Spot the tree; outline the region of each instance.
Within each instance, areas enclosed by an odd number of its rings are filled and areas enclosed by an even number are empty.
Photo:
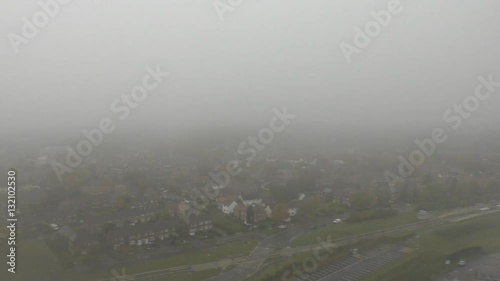
[[[272,207],[272,219],[276,221],[280,221],[289,218],[288,208],[285,204],[279,203]]]
[[[419,207],[422,209],[431,210],[441,208],[443,207],[444,200],[447,197],[445,189],[441,184],[434,184],[426,185],[419,189],[418,199]]]
[[[135,187],[141,188],[145,188],[146,186],[146,176],[144,172],[137,170],[130,170],[126,172],[124,176],[124,180],[129,184]]]
[[[376,204],[377,203],[377,199],[375,195],[372,191],[366,190],[359,190],[361,191],[356,191],[352,193],[350,200],[350,203],[353,208],[359,210],[365,210],[373,208]]]
[[[377,201],[377,205],[380,207],[389,207],[391,204],[391,199],[390,194],[388,191],[384,190],[379,190],[376,195]]]
[[[310,200],[305,200],[300,202],[299,207],[300,212],[298,213],[302,216],[309,217],[315,214],[321,205],[322,202],[320,200],[316,199],[308,199]]]
[[[297,198],[298,194],[298,190],[296,185],[292,185],[290,182],[287,186],[282,186],[272,187],[270,188],[273,198],[278,201],[283,202],[287,202]]]
[[[131,202],[132,201],[130,197],[126,196],[121,196],[123,197],[118,198],[115,203],[114,206],[115,209],[118,210],[122,210],[127,208]]]
[[[189,230],[187,225],[181,222],[177,224],[175,230],[177,235],[181,237],[184,237],[189,235]]]

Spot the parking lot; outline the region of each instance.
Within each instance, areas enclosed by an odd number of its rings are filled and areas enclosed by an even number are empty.
[[[355,281],[360,280],[372,273],[402,258],[406,255],[406,248],[400,245],[382,245],[361,252],[356,257],[352,256],[334,263],[314,272],[308,274],[302,278],[293,279],[293,280],[314,281]]]

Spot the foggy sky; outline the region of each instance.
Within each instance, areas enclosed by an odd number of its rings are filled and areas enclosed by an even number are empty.
[[[384,9],[388,1],[283,0],[245,1],[221,21],[210,1],[190,1],[74,0],[61,8],[59,12],[16,56],[6,36],[10,31],[20,34],[22,17],[30,17],[40,9],[36,1],[4,0],[0,2],[0,34],[5,37],[0,43],[0,128],[3,132],[36,134],[47,131],[63,135],[97,127],[102,118],[115,116],[110,110],[113,100],[139,84],[146,73],[145,67],[158,65],[170,75],[127,119],[116,123],[120,132],[146,127],[172,135],[189,130],[232,129],[267,125],[272,114],[272,108],[286,106],[290,112],[297,113],[296,126],[313,127],[326,131],[347,128],[397,130],[422,130],[442,125],[443,112],[473,93],[480,75],[486,76],[491,73],[500,81],[500,23],[498,17],[500,2],[495,0],[457,1],[401,1],[404,8],[360,54],[354,54],[352,63],[348,64],[339,47],[342,40],[353,45],[354,27],[363,28],[372,18],[369,12]],[[500,128],[499,91],[476,111],[464,128]]]

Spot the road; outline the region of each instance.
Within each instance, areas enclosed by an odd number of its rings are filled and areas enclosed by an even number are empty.
[[[264,263],[268,258],[279,256],[288,256],[299,253],[308,252],[315,249],[318,245],[316,244],[298,247],[278,249],[287,245],[295,238],[299,235],[309,230],[309,227],[299,227],[294,229],[290,229],[281,233],[268,237],[261,241],[253,251],[248,256],[232,259],[226,259],[202,264],[151,271],[134,274],[134,280],[148,280],[154,277],[162,276],[180,272],[191,271],[202,271],[210,269],[225,268],[232,266],[236,266],[233,269],[221,272],[219,275],[205,280],[206,281],[228,281],[241,280],[258,272]],[[328,241],[333,248],[344,245],[385,236],[385,235],[406,232],[427,227],[458,221],[465,217],[470,217],[470,213],[457,213],[428,220],[366,233],[344,238]],[[493,211],[478,213],[475,217],[494,213],[500,210],[493,210]],[[97,281],[110,281],[110,279],[103,279]]]
[[[295,238],[307,232],[309,228],[307,227],[296,227],[298,228],[287,229],[286,231],[267,237],[259,243],[259,245],[246,257],[241,259],[237,259],[232,262],[236,267],[230,270],[221,272],[219,275],[208,279],[205,281],[228,281],[241,280],[242,277],[248,277],[259,271],[266,260],[272,256],[281,255],[281,253],[276,251],[276,249],[288,245]]]
[[[321,269],[303,276],[290,280],[294,281],[357,281],[362,279],[372,273],[402,258],[407,254],[405,245],[401,244],[391,247],[386,245],[368,250],[363,256],[357,257],[352,256],[334,263]]]

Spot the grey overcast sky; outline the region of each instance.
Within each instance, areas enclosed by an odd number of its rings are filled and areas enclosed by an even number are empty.
[[[354,54],[349,65],[339,46],[342,41],[353,44],[355,26],[362,28],[373,19],[369,12],[386,9],[388,0],[357,1],[323,0],[247,0],[224,15],[224,21],[220,20],[211,0],[191,1],[74,0],[60,8],[59,13],[15,54],[8,38],[10,32],[21,34],[23,16],[31,19],[40,8],[36,1],[18,0],[1,0],[0,5],[1,26],[0,33],[4,39],[0,41],[0,129],[35,133],[45,130],[75,132],[96,127],[100,119],[113,115],[109,108],[113,100],[140,84],[146,72],[144,67],[160,65],[170,76],[140,104],[120,126],[130,128],[149,126],[174,134],[179,130],[267,124],[273,107],[287,106],[289,111],[300,114],[297,123],[330,129],[341,128],[409,128],[421,129],[441,125],[443,112],[473,93],[480,75],[492,74],[500,82],[500,0],[400,1],[403,9],[360,54]],[[498,95],[481,104],[468,126],[479,125],[500,129],[499,99]]]

